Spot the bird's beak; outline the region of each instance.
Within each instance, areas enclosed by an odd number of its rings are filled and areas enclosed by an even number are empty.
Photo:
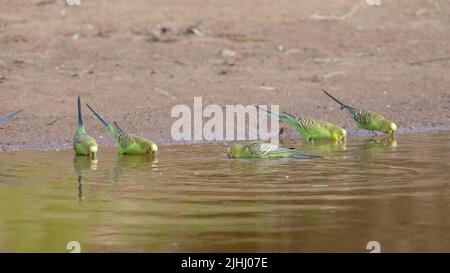
[[[229,159],[232,158],[231,151],[230,153],[231,149],[230,146],[227,150],[227,156]]]
[[[96,159],[97,155],[98,148],[96,147],[98,146],[93,145],[91,146],[89,146],[90,153],[91,159]]]

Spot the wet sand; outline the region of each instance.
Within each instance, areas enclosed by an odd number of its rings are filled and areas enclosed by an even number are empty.
[[[336,105],[321,93],[320,88],[330,89],[337,97],[354,106],[379,112],[396,122],[403,132],[450,129],[450,17],[447,2],[435,0],[383,1],[381,6],[370,7],[363,1],[271,1],[267,0],[239,1],[143,1],[107,1],[81,0],[81,6],[72,7],[49,1],[16,0],[1,4],[0,15],[0,117],[19,108],[25,111],[12,121],[0,127],[0,150],[70,148],[76,121],[76,97],[80,95],[84,103],[89,103],[110,120],[116,120],[128,130],[153,139],[159,143],[173,143],[170,132],[174,120],[170,115],[172,107],[179,104],[193,105],[193,96],[202,96],[204,104],[279,104],[282,110],[303,116],[326,120],[340,124],[352,131],[356,126]],[[85,108],[84,115],[87,129],[103,145],[112,146],[113,142],[104,129]],[[287,136],[296,134],[291,130],[287,130]]]

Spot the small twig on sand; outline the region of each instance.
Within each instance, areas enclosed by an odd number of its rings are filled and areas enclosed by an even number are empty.
[[[343,15],[319,15],[315,14],[310,16],[309,18],[315,20],[345,20],[349,18],[355,14],[362,6],[364,3],[364,1],[357,3],[348,13],[347,13]]]
[[[58,118],[46,124],[47,125],[51,125],[57,122],[59,119]]]
[[[437,62],[442,61],[446,61],[450,60],[450,56],[446,56],[448,57],[437,58],[424,60],[420,61],[411,62],[408,64],[413,65],[419,65],[425,63]]]
[[[34,3],[36,5],[42,5],[51,4],[56,2],[56,0],[35,0]]]

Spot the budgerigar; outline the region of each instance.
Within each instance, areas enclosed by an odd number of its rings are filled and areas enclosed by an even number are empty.
[[[298,153],[296,153],[294,148],[283,148],[279,147],[279,145],[262,141],[256,141],[246,144],[234,144],[229,147],[227,151],[228,158],[284,158],[288,157],[305,158],[316,158],[321,156]]]
[[[113,126],[108,123],[91,107],[88,104],[87,106],[99,120],[108,130],[112,136],[115,140],[118,146],[118,150],[119,154],[146,154],[154,156],[157,152],[158,148],[156,144],[152,141],[135,135],[121,129],[115,121],[113,122]]]
[[[11,119],[15,116],[21,112],[23,111],[21,110],[19,110],[17,111],[7,115],[4,117],[0,119],[0,125],[1,125],[7,121]]]
[[[374,112],[357,109],[344,104],[331,95],[330,93],[323,89],[321,90],[329,97],[336,102],[341,106],[341,110],[343,109],[347,110],[351,117],[355,120],[357,124],[357,128],[362,129],[368,130],[372,132],[377,131],[388,134],[392,137],[397,129],[397,125],[393,122],[385,118],[381,115]]]
[[[271,111],[260,108],[257,105],[256,108],[264,111],[271,115],[275,115],[279,117],[280,120],[287,123],[297,130],[306,140],[311,141],[315,139],[328,138],[334,141],[343,141],[346,136],[346,130],[338,126],[328,122],[319,120],[308,119],[296,117],[288,113],[282,113],[280,114],[271,112]]]
[[[98,149],[98,145],[95,139],[91,136],[87,134],[84,125],[82,117],[80,97],[78,97],[77,105],[78,107],[78,119],[76,132],[74,137],[73,146],[76,155],[80,155],[91,156],[92,160],[96,158]]]

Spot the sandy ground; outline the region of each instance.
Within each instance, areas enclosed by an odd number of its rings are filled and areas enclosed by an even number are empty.
[[[0,116],[22,108],[22,114],[0,128],[0,150],[43,149],[70,147],[75,128],[76,116],[75,102],[78,95],[110,120],[117,120],[128,130],[163,143],[172,143],[170,129],[174,120],[170,114],[172,107],[178,104],[193,105],[193,96],[202,96],[205,104],[279,104],[283,110],[307,117],[325,119],[353,129],[353,122],[319,91],[326,87],[348,104],[380,112],[392,119],[402,128],[445,128],[450,125],[450,3],[445,0],[381,0],[382,6],[369,6],[365,1],[353,0],[328,1],[264,0],[167,0],[163,1],[151,0],[81,0],[81,6],[69,6],[46,0],[0,0]],[[88,130],[104,145],[113,146],[112,141],[98,122],[85,110],[84,115]]]

